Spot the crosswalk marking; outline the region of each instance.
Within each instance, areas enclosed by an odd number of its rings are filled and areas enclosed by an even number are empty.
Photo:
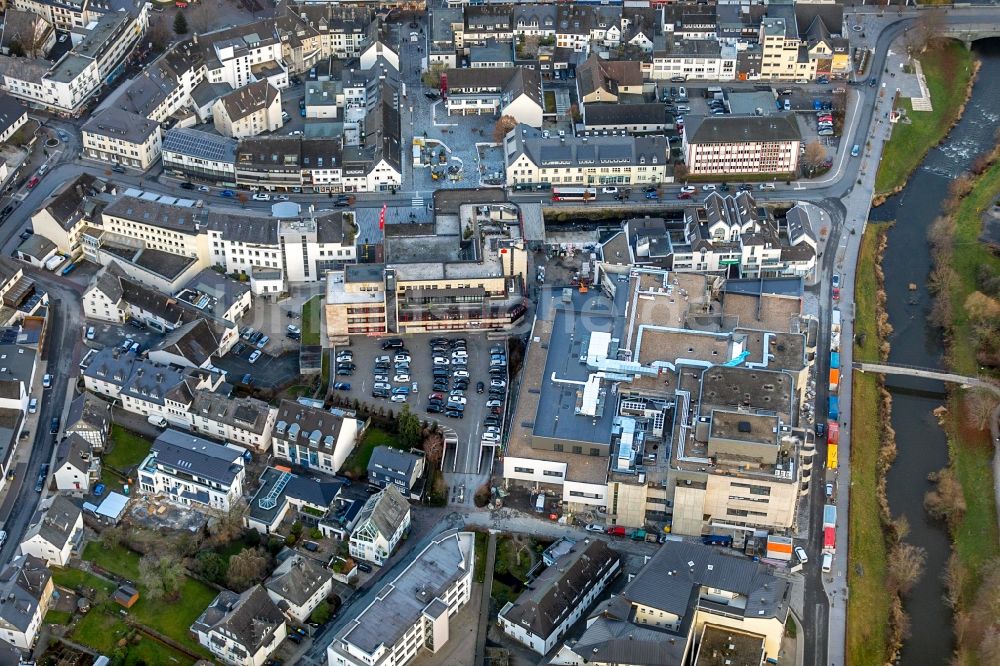
[[[424,206],[424,199],[419,197],[414,197],[412,200],[412,206],[416,208],[420,208]]]

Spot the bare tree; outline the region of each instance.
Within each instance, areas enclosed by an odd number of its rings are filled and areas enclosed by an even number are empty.
[[[201,3],[196,5],[189,5],[187,9],[187,24],[194,33],[203,33],[209,30],[213,16],[213,10],[207,3]]]
[[[801,161],[802,165],[805,170],[810,171],[820,166],[825,161],[827,156],[825,147],[817,139],[806,145],[805,150],[802,156]]]
[[[673,167],[673,175],[675,181],[680,181],[686,179],[689,173],[687,165],[683,162],[676,162]]]
[[[906,542],[900,542],[895,545],[889,553],[888,562],[888,573],[891,584],[902,594],[906,594],[920,578],[923,572],[926,556],[924,549]]]
[[[246,502],[240,501],[232,503],[228,511],[222,511],[216,512],[209,526],[209,532],[216,543],[223,544],[232,542],[244,532],[245,527],[244,522],[248,509]]]
[[[919,13],[915,25],[906,32],[904,39],[908,50],[911,55],[922,53],[939,39],[945,24],[945,15],[943,9],[933,8]]]
[[[146,588],[148,596],[154,600],[164,599],[171,600],[175,599],[185,574],[185,570],[179,558],[169,550],[162,553],[146,555],[139,561],[140,581]]]
[[[493,139],[495,143],[499,144],[503,143],[505,136],[517,126],[517,120],[512,116],[508,115],[504,115],[496,122],[493,133]]]
[[[230,558],[227,576],[229,586],[238,591],[243,590],[260,581],[267,575],[270,561],[266,553],[260,548],[245,549]]]
[[[443,434],[436,432],[429,435],[423,442],[423,449],[427,463],[431,466],[436,468],[441,462],[444,450]]]
[[[982,389],[975,389],[971,394],[966,401],[966,416],[968,424],[978,430],[986,430],[989,426],[994,411],[999,403],[998,398],[993,393]]]
[[[151,21],[147,33],[146,40],[154,51],[163,51],[169,43],[171,38],[171,30],[161,13],[156,19]]]

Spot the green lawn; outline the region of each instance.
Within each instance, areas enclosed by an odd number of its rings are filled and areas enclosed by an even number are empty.
[[[852,472],[849,519],[849,565],[848,580],[850,591],[848,606],[847,639],[848,665],[865,666],[885,663],[886,646],[888,633],[888,595],[884,583],[886,576],[886,549],[876,492],[878,472],[876,463],[881,439],[881,424],[877,375],[854,373],[853,378],[850,467]],[[868,334],[864,348],[854,345],[853,350],[855,361],[874,361],[878,359],[878,340],[874,325],[877,289],[874,271],[877,242],[883,228],[871,226],[863,239],[856,274],[856,332]]]
[[[301,344],[305,346],[314,345],[320,345],[321,327],[321,319],[323,312],[322,296],[317,295],[304,303],[302,309],[301,327],[302,331]]]
[[[57,625],[68,625],[72,618],[72,613],[68,611],[50,610],[46,613],[44,620],[44,624]]]
[[[101,479],[109,491],[121,492],[124,483],[121,477],[110,470],[109,467],[124,471],[137,466],[148,454],[151,447],[151,441],[118,425],[113,425],[110,434],[108,452],[102,457],[103,465]]]
[[[909,99],[901,99],[898,103],[912,120],[911,124],[897,124],[893,129],[892,137],[885,149],[880,167],[876,177],[875,195],[889,194],[896,188],[902,186],[922,161],[926,153],[942,139],[958,116],[972,72],[973,55],[960,42],[949,41],[932,49],[920,59],[931,95],[933,112],[913,112]]]
[[[88,646],[105,655],[111,655],[120,640],[127,637],[131,632],[120,616],[93,609],[79,621],[71,635],[71,639]],[[127,645],[125,661],[126,666],[138,666],[142,664],[189,664],[194,663],[189,657],[147,637],[143,636]]]
[[[367,467],[374,448],[382,445],[397,448],[403,448],[396,437],[378,428],[370,427],[366,431],[361,441],[345,462],[343,472],[352,478],[359,479],[364,478],[367,473]]]
[[[102,578],[87,572],[77,569],[53,567],[51,569],[53,580],[55,584],[70,590],[77,590],[83,588],[103,589],[110,594],[114,591],[115,587],[112,583]]]
[[[193,579],[185,578],[178,598],[175,602],[155,601],[146,598],[144,588],[139,582],[139,555],[120,546],[113,549],[105,549],[101,543],[91,541],[85,546],[83,557],[109,571],[124,577],[136,583],[140,593],[140,600],[128,611],[135,620],[170,637],[194,651],[202,649],[189,633],[189,627],[205,609],[217,594],[213,589]]]

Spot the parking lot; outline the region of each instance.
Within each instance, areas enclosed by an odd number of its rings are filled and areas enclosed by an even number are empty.
[[[410,390],[404,401],[392,402],[390,398],[372,396],[375,379],[375,362],[378,357],[387,356],[392,358],[400,351],[381,349],[382,339],[356,338],[350,346],[338,347],[335,352],[350,351],[353,356],[354,372],[351,376],[338,375],[335,380],[350,384],[350,390],[339,390],[340,394],[376,408],[398,412],[404,403],[422,419],[438,423],[444,429],[453,431],[458,440],[457,460],[449,449],[445,465],[446,469],[462,473],[476,474],[478,470],[480,444],[484,431],[484,418],[491,412],[486,403],[490,400],[490,347],[503,343],[487,340],[483,335],[439,335],[428,334],[402,337],[410,359],[408,381],[395,381],[396,373],[393,362],[384,373],[392,390]],[[433,390],[433,373],[434,359],[429,342],[435,338],[451,340],[462,339],[466,341],[468,386],[463,395],[466,401],[462,418],[450,418],[443,413],[428,413],[429,397]],[[456,378],[452,376],[447,383],[448,389],[439,392],[445,402],[450,391],[454,389]],[[506,402],[506,386],[500,398],[502,411]],[[447,358],[451,367],[452,351],[437,355]],[[483,393],[477,393],[477,382],[484,382]],[[504,382],[506,382],[506,367],[504,367]]]
[[[225,356],[214,361],[215,366],[227,372],[228,381],[233,384],[241,384],[243,376],[249,373],[253,380],[253,386],[264,388],[283,387],[299,379],[299,357],[297,351],[286,351],[275,356],[263,351],[254,363],[250,363],[249,358],[256,347],[241,339],[242,347],[238,344]]]
[[[143,350],[147,350],[159,342],[164,337],[160,333],[153,331],[142,325],[136,324],[120,324],[91,320],[86,320],[86,327],[94,327],[94,338],[86,341],[87,346],[96,349],[118,346],[127,338],[139,343]]]

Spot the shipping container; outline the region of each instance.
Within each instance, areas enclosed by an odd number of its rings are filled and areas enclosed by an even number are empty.
[[[840,374],[839,369],[835,368],[831,368],[829,372],[829,391],[835,393],[839,392]]]
[[[838,396],[829,396],[829,406],[828,415],[831,420],[839,419],[839,400]]]
[[[830,367],[838,369],[840,368],[840,356],[839,352],[831,352],[830,357]]]
[[[728,547],[732,545],[733,537],[726,535],[707,534],[702,536],[702,540],[705,545],[715,545],[726,546]]]
[[[823,527],[835,527],[837,515],[837,506],[830,504],[824,505],[823,520]]]
[[[834,309],[832,315],[832,319],[831,330],[839,332],[841,328],[841,313],[839,309]]]
[[[835,351],[839,351],[840,347],[840,331],[834,331],[831,335],[831,339],[830,344],[831,350]]]
[[[839,444],[839,423],[835,421],[827,421],[827,439],[828,443],[833,444]]]
[[[827,450],[827,469],[837,469],[839,462],[838,449],[838,445],[834,443],[828,443]]]
[[[835,527],[824,527],[823,538],[823,551],[826,552],[832,553],[836,551],[836,531]]]
[[[784,561],[790,561],[792,557],[793,547],[793,541],[791,538],[774,535],[767,536],[766,553],[766,558]]]

